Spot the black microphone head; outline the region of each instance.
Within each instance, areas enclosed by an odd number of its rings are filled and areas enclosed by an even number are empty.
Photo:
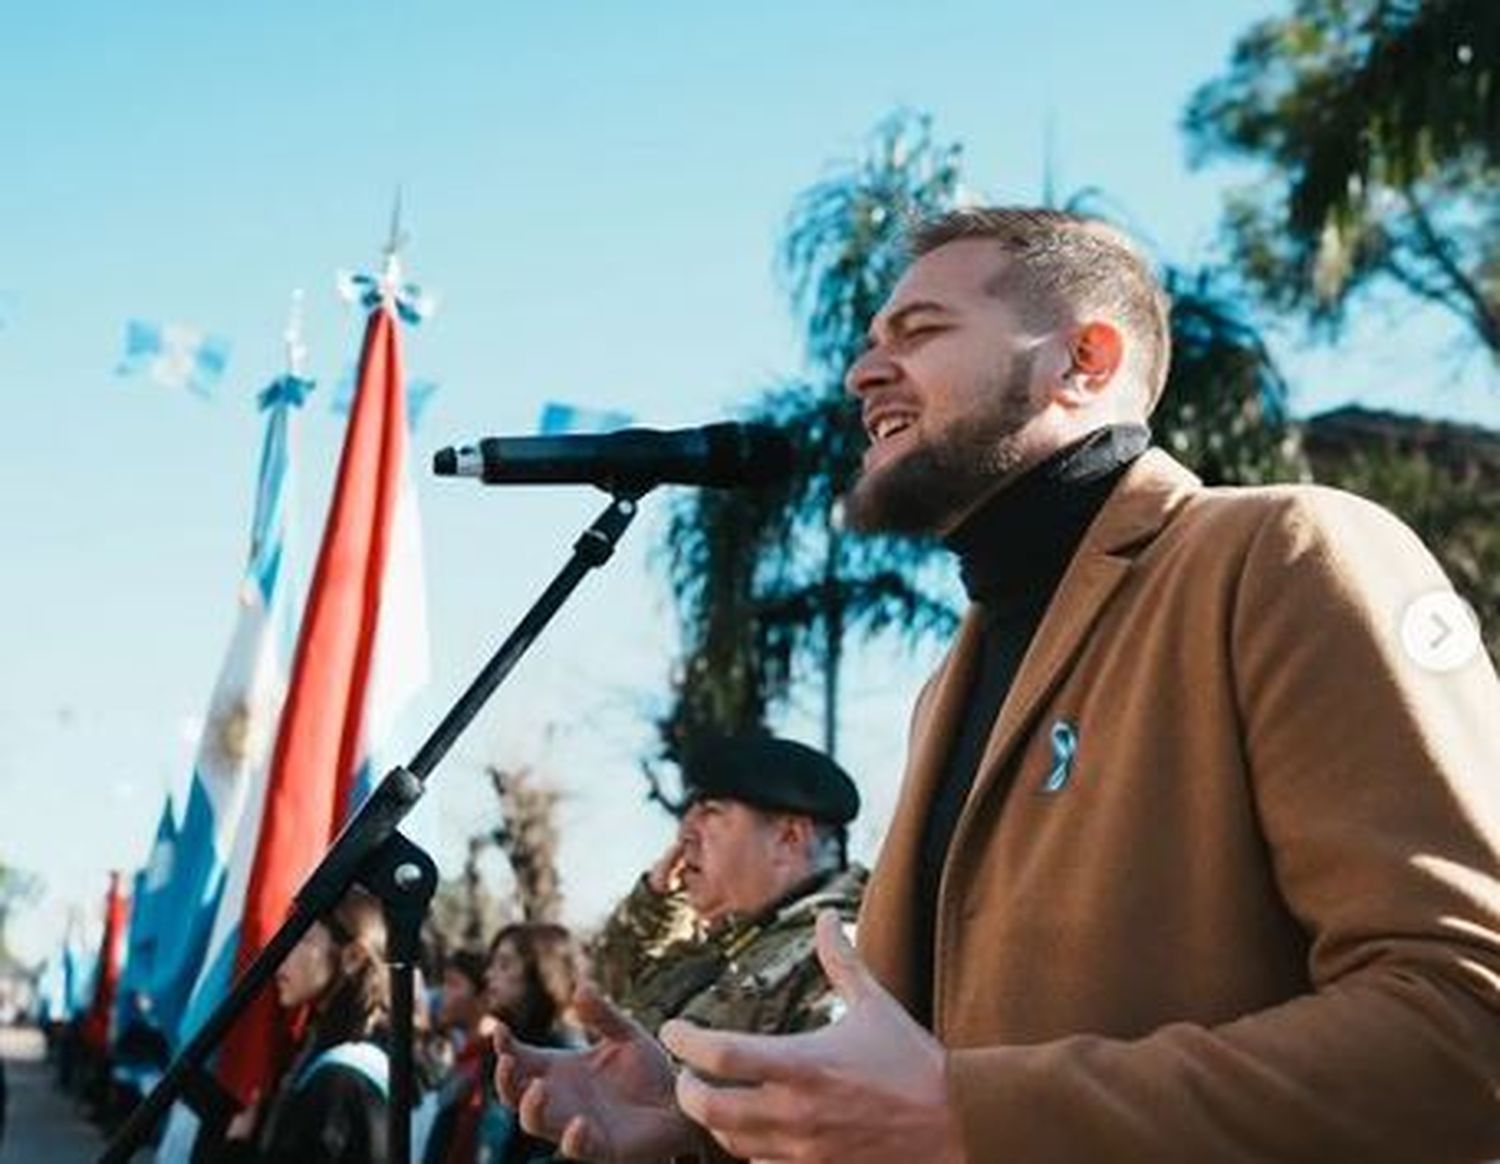
[[[457,449],[450,447],[438,450],[434,455],[433,462],[433,471],[435,475],[444,476],[456,476],[458,471],[458,464]]]
[[[778,483],[790,476],[795,464],[794,445],[782,430],[766,424],[721,423],[704,427],[703,433],[708,437],[708,464],[702,478],[702,484],[721,487],[744,486],[764,487]]]

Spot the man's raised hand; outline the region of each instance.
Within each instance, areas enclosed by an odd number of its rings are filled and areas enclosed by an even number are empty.
[[[879,985],[844,936],[837,915],[825,910],[817,921],[817,952],[825,973],[847,1008],[834,1025],[806,1034],[775,1036],[709,1031],[675,1020],[662,1028],[662,1042],[692,1070],[681,1072],[675,1093],[681,1110],[706,1127],[729,1154],[750,1160],[889,1164],[960,1164],[964,1160],[957,1124],[947,1098],[944,1049]]]
[[[554,1050],[520,1043],[503,1023],[496,1035],[496,1089],[505,1103],[515,1108],[525,1131],[557,1143],[564,1157],[610,1164],[661,1159],[691,1151],[701,1143],[701,1133],[678,1111],[673,1092],[673,1070],[667,1055],[653,1037],[587,986],[575,997],[575,1008],[594,1042],[584,1050]]]

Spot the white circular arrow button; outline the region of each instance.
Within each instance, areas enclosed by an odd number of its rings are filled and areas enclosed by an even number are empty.
[[[1451,590],[1439,590],[1422,595],[1408,604],[1403,613],[1400,630],[1402,642],[1407,655],[1419,666],[1430,671],[1442,673],[1454,671],[1468,663],[1482,648],[1480,625],[1472,609],[1464,599]]]

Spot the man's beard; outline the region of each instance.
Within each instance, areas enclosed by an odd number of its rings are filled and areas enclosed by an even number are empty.
[[[1019,436],[1026,423],[1041,410],[1030,394],[1031,359],[1019,358],[1003,381],[998,376],[987,395],[988,405],[915,447],[890,464],[860,475],[844,499],[844,518],[849,527],[858,531],[916,535],[940,534],[992,492],[999,482],[1019,468],[1024,455]]]

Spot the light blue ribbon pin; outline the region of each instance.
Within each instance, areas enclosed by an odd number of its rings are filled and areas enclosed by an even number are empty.
[[[1071,721],[1059,720],[1051,728],[1051,741],[1053,752],[1053,765],[1040,789],[1041,793],[1050,794],[1060,791],[1071,777],[1074,757],[1078,746],[1078,734],[1076,726]]]

